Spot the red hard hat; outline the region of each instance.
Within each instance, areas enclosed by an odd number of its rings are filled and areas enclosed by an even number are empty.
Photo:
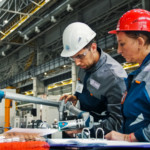
[[[108,33],[111,34],[116,34],[117,31],[146,31],[150,32],[150,12],[146,10],[142,9],[135,9],[128,11],[124,14],[123,15],[119,20],[117,24],[117,26],[116,30],[109,31]]]

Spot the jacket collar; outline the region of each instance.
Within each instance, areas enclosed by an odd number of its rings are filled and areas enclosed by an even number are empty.
[[[142,63],[140,67],[136,70],[130,73],[129,75],[135,75],[142,71],[145,67],[146,66],[148,66],[146,65],[150,63],[150,52],[145,58]]]
[[[89,69],[87,70],[84,71],[86,72],[94,72],[100,68],[106,61],[106,56],[102,49],[98,48],[97,49],[100,54],[100,57],[98,62]]]

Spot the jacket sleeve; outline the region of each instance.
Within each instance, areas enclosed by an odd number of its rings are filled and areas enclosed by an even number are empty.
[[[143,128],[141,128],[134,132],[136,139],[140,142],[150,142],[150,122],[149,124],[145,124],[144,123]],[[145,87],[142,89],[140,89],[144,91],[143,92],[145,96],[144,96],[141,98],[146,98],[147,102],[147,106],[148,104],[150,107],[150,81],[147,81]],[[150,112],[150,108],[148,111]],[[146,108],[145,109],[146,111]]]
[[[121,108],[120,110],[121,100],[122,96],[126,89],[125,80],[122,78],[118,78],[116,77],[114,81],[107,91],[106,95],[107,99],[107,108],[106,113],[108,113],[109,114],[107,118],[104,120],[100,122],[100,125],[94,126],[92,130],[92,132],[94,132],[95,134],[96,129],[100,127],[101,129],[102,127],[105,133],[103,134],[106,134],[113,130],[117,131],[118,130],[121,128],[123,120],[123,118],[121,114]],[[97,137],[102,137],[100,129],[97,134]],[[95,137],[93,134],[92,135]]]
[[[136,138],[139,142],[150,142],[150,123],[149,125],[145,126],[147,127],[141,128],[138,130],[134,132],[134,134]]]
[[[77,97],[78,100],[78,93],[76,91],[74,95]]]

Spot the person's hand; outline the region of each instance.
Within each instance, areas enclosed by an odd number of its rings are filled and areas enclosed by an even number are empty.
[[[110,140],[121,141],[125,141],[125,138],[126,134],[122,134],[118,132],[114,131],[111,131],[111,132],[105,135],[105,139]]]
[[[73,104],[75,106],[77,102],[77,97],[74,95],[64,95],[60,97],[60,100],[63,100],[64,98],[66,104],[67,101],[71,101]]]
[[[70,137],[74,137],[74,133],[76,136],[77,133],[81,133],[82,131],[82,129],[77,129],[79,130],[75,130],[65,131]]]
[[[2,135],[3,136],[7,139],[10,138],[14,138],[18,137],[20,141],[44,141],[44,138],[39,135],[41,134],[37,133],[28,133],[14,132],[9,132],[11,133],[8,132],[7,134],[7,132]]]
[[[131,135],[129,134],[122,134],[118,132],[114,131],[111,131],[111,132],[105,135],[105,139],[109,140],[122,141],[134,142],[138,142],[134,134],[135,133],[131,133]]]

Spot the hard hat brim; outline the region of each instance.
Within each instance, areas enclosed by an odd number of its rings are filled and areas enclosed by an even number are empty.
[[[69,51],[63,50],[61,53],[61,57],[70,57],[74,55],[80,51]]]
[[[107,33],[111,34],[116,34],[117,32],[117,30],[112,30]]]

